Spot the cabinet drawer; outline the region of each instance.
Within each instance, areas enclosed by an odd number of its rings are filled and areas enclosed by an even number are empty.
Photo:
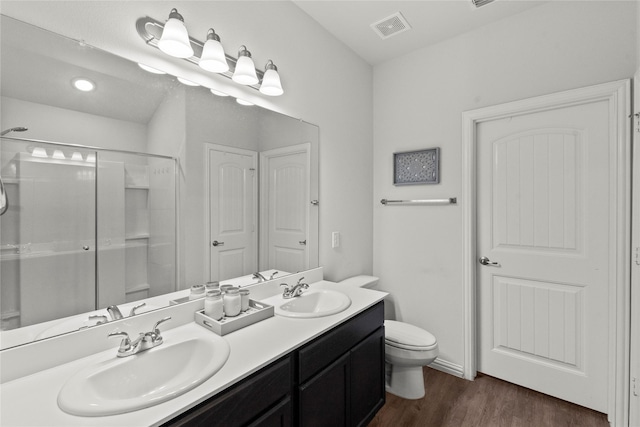
[[[383,325],[384,321],[384,306],[382,301],[345,323],[328,332],[302,348],[298,352],[298,380],[301,384],[316,373],[347,352],[356,344]]]
[[[220,395],[202,403],[181,416],[169,422],[163,426],[189,426],[226,427],[243,426],[261,416],[276,403],[291,393],[292,376],[291,357],[287,356],[249,378]],[[285,406],[290,411],[290,405]]]

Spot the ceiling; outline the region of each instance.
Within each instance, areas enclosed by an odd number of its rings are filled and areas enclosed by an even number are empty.
[[[292,0],[295,4],[308,14],[330,33],[345,44],[368,63],[374,65],[385,62],[408,53],[519,13],[548,2],[539,0],[498,0],[479,8],[472,5],[471,0],[422,0],[404,1],[382,0]],[[400,11],[411,27],[410,31],[404,31],[383,40],[370,26]]]

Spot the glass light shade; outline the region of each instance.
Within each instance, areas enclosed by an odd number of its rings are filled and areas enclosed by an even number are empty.
[[[96,163],[96,155],[93,153],[91,153],[87,155],[86,161],[90,163]]]
[[[239,55],[234,73],[233,72],[232,80],[239,84],[246,85],[251,85],[256,84],[260,81],[257,76],[254,63],[251,57],[249,52],[245,49],[239,51]]]
[[[77,78],[73,79],[72,83],[75,88],[83,92],[90,92],[94,90],[96,86],[95,83],[90,80],[89,79],[80,77],[81,78]]]
[[[79,161],[83,161],[83,157],[82,157],[81,153],[77,152],[73,152],[71,159],[72,160]]]
[[[264,74],[262,83],[260,87],[260,92],[266,95],[273,96],[279,96],[284,93],[278,72],[274,69],[267,69]]]
[[[161,38],[158,42],[158,48],[165,53],[171,56],[179,58],[188,58],[193,56],[194,52],[189,40],[188,32],[182,21],[176,18],[170,18],[165,24]]]
[[[62,160],[65,159],[64,153],[61,150],[57,149],[55,150],[54,151],[52,157],[54,159],[58,159]]]
[[[239,104],[245,106],[254,106],[255,104],[249,101],[243,100],[244,99],[237,98],[236,101]]]
[[[224,50],[219,40],[214,37],[207,36],[208,38],[204,45],[201,57],[199,61],[199,66],[204,70],[216,73],[223,73],[229,70],[229,66],[226,59]]]

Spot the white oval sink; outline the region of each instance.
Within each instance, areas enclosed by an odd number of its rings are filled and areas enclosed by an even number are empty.
[[[332,290],[320,289],[304,291],[300,296],[289,299],[283,299],[281,294],[262,301],[275,306],[275,314],[287,317],[300,318],[314,318],[327,316],[342,312],[351,305],[351,299],[344,293]]]
[[[226,362],[230,351],[228,343],[221,337],[212,334],[204,338],[186,338],[175,343],[165,342],[159,346],[132,356],[121,358],[116,357],[116,348],[112,358],[98,364],[89,366],[73,375],[63,387],[58,396],[58,407],[69,414],[83,416],[100,416],[120,414],[152,406],[174,398],[194,388],[215,374]]]

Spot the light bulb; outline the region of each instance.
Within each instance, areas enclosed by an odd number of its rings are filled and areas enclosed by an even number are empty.
[[[220,39],[213,29],[209,29],[207,36],[207,39],[204,45],[201,57],[199,61],[199,66],[204,70],[216,73],[223,73],[229,70],[229,66],[227,62],[223,47],[220,42]]]
[[[184,20],[174,7],[170,13],[169,18],[165,24],[161,38],[158,42],[158,48],[165,53],[171,56],[179,58],[188,58],[193,56],[194,52],[190,42],[187,30],[184,24]]]
[[[250,52],[242,45],[238,53],[238,58],[232,80],[243,85],[252,85],[257,84],[259,80],[256,73],[254,64]]]
[[[273,96],[281,96],[284,92],[281,83],[277,68],[270,59],[265,66],[265,71],[260,89],[259,88],[260,92],[266,95]]]
[[[72,80],[72,83],[75,88],[83,92],[90,92],[94,90],[96,86],[95,83],[90,80],[86,78],[79,77]]]

